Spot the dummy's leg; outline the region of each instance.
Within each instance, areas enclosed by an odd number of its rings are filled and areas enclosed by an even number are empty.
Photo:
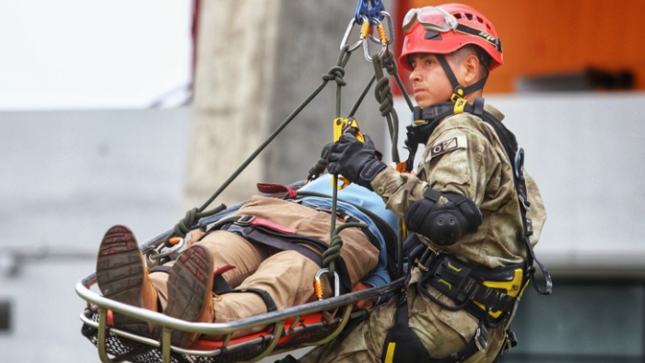
[[[235,268],[224,273],[222,277],[234,288],[241,284],[241,282],[256,271],[258,267],[269,255],[268,249],[264,246],[257,246],[236,234],[223,231],[214,231],[195,244],[204,246],[210,253],[213,258],[215,269],[228,265],[236,266]],[[154,272],[149,275],[157,290],[161,308],[165,309],[169,297],[167,284],[169,276],[168,272]],[[172,267],[176,261],[171,261],[164,266]]]
[[[213,303],[212,292],[214,264],[212,254],[203,246],[198,244],[191,247],[182,254],[172,268],[169,274],[168,289],[169,296],[167,306],[164,310],[164,314],[176,318],[192,322],[213,322]],[[173,345],[184,347],[188,346],[200,335],[196,333],[190,333],[174,329],[172,332],[171,341]]]
[[[308,258],[295,251],[281,251],[269,257],[258,267],[257,271],[242,282],[237,288],[241,290],[249,288],[266,291],[273,300],[278,310],[303,304],[312,300],[314,294],[313,283],[314,277],[320,267]],[[225,322],[234,321],[242,318],[267,312],[267,307],[263,300],[257,293],[230,293],[224,294],[215,299],[215,322]]]
[[[156,311],[157,307],[157,298],[155,290],[149,279],[143,256],[140,252],[135,238],[130,230],[123,226],[114,226],[107,231],[100,245],[97,261],[97,281],[100,290],[105,297],[130,305]],[[146,322],[121,314],[114,314],[114,325],[120,328],[134,333],[146,335],[150,334],[150,326]]]

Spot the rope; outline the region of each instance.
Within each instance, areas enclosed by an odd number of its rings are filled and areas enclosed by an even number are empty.
[[[398,66],[394,56],[393,52],[389,51],[383,56],[382,62],[384,67],[387,71],[389,75],[393,76],[401,93],[403,96],[411,112],[414,107],[410,98],[400,77],[398,73]]]
[[[354,106],[350,112],[348,116],[348,118],[349,118],[353,117],[355,113],[356,113],[358,108],[369,91],[375,80],[375,76],[372,76],[372,77],[363,91],[357,100]]]
[[[333,230],[329,247],[323,254],[323,266],[329,268],[329,276],[335,276],[335,262],[340,256],[340,252],[343,245],[343,241],[340,235],[340,233],[343,229],[352,227],[361,228],[368,228],[364,223],[349,222],[351,223],[346,223]],[[332,279],[330,278],[330,283],[333,289]],[[332,214],[332,218],[336,219],[334,214]]]
[[[337,175],[332,180],[332,201],[331,210],[330,233],[330,241],[333,240],[333,232],[336,227],[336,214],[338,194],[338,180]],[[337,81],[336,98],[336,114],[335,118],[341,117],[341,95],[342,87],[346,84],[342,84]],[[345,65],[349,59],[351,54],[348,50],[349,48],[347,45],[342,48],[341,54],[340,52],[338,59],[338,64],[342,64]],[[330,284],[333,289],[333,280],[330,279]],[[329,270],[332,274],[333,276],[333,271]],[[345,60],[344,64],[343,64],[343,60]]]
[[[321,175],[323,174],[328,165],[327,156],[331,147],[333,143],[330,142],[324,146],[321,152],[321,156],[316,163],[311,166],[308,172],[307,180],[309,181],[317,179]]]
[[[392,146],[391,154],[393,162],[398,163],[400,159],[399,158],[397,146],[398,136],[398,116],[393,106],[393,97],[389,83],[389,77],[385,76],[383,69],[383,58],[393,57],[392,52],[388,51],[381,58],[377,55],[373,57],[373,64],[377,81],[375,88],[375,99],[381,104],[379,108],[382,116],[386,118]],[[391,62],[387,62],[392,69]]]
[[[215,192],[200,208],[189,210],[184,218],[177,223],[170,234],[165,237],[164,242],[165,246],[170,247],[169,239],[175,236],[184,237],[201,217],[213,215],[224,209],[225,205],[221,205],[214,210],[206,212],[203,212],[245,169],[280,133],[325,87],[327,83],[333,80],[337,85],[337,114],[340,114],[340,88],[347,85],[343,78],[345,72],[344,67],[347,63],[351,55],[348,51],[348,45],[341,50],[337,61],[337,65],[331,68],[328,72],[322,76],[323,81],[272,133]]]

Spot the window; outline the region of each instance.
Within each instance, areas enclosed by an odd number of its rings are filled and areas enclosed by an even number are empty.
[[[518,336],[519,344],[509,353],[500,358],[499,363],[576,363],[587,362],[610,363],[641,363],[645,361],[645,282],[609,281],[597,282],[579,281],[554,281],[554,293],[549,296],[542,296],[529,287],[519,308],[512,327]]]

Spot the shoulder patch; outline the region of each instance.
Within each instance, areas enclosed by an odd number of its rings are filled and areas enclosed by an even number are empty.
[[[431,146],[429,155],[431,159],[432,158],[446,153],[453,150],[461,148],[467,148],[467,142],[465,137],[460,137],[456,136],[451,138],[441,140],[436,142]]]

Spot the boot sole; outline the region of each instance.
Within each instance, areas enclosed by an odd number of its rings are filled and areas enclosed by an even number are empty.
[[[132,233],[127,227],[119,226],[114,226],[107,231],[100,245],[96,271],[97,280],[100,290],[104,297],[136,307],[143,307],[142,294],[145,267],[136,241]],[[147,322],[122,314],[113,313],[113,323],[115,327],[137,334],[150,336],[150,328]]]
[[[174,318],[192,322],[196,322],[208,306],[207,301],[212,298],[213,270],[212,255],[203,246],[195,245],[183,253],[171,269],[168,282],[168,303],[163,313]],[[175,346],[184,347],[191,343],[191,333],[173,329],[171,336],[171,344]]]

